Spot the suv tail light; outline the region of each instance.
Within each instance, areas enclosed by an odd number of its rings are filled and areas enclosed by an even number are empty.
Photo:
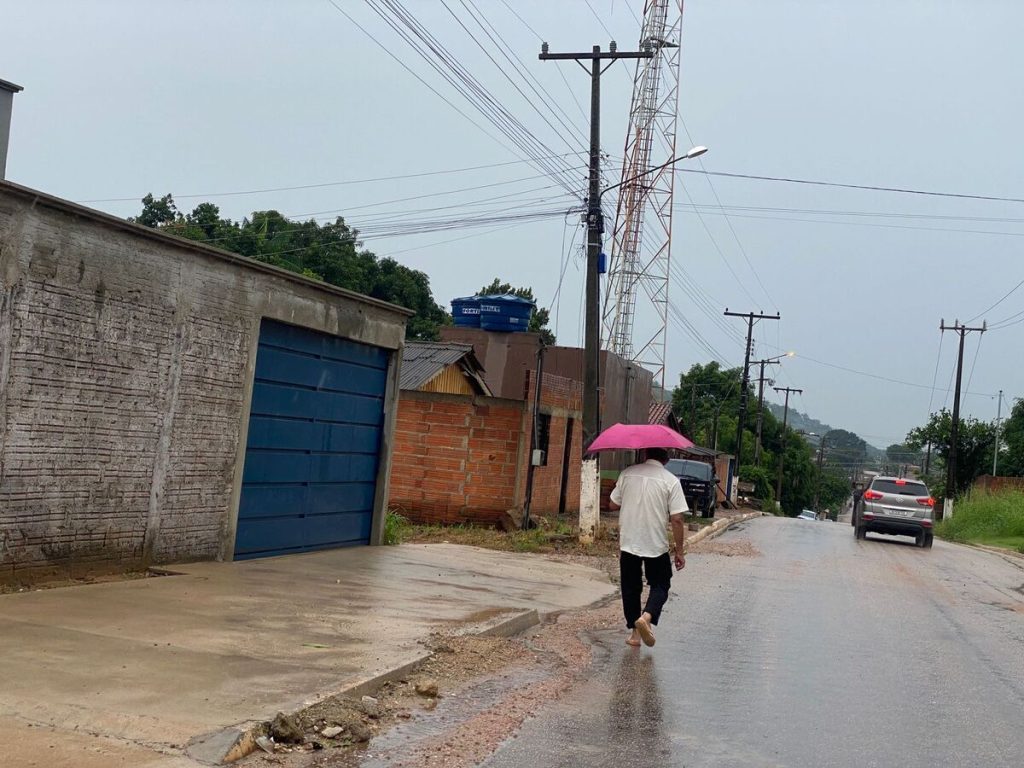
[[[918,504],[923,506],[934,507],[935,501],[934,497],[920,497],[916,499]]]
[[[866,490],[863,495],[863,500],[879,500],[883,498],[883,494],[872,490]]]

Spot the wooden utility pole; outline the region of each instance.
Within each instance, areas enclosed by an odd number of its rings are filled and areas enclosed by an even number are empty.
[[[618,52],[613,41],[608,52],[602,52],[600,45],[595,45],[590,52],[566,53],[550,53],[546,41],[539,56],[540,60],[574,60],[586,69],[583,61],[590,61],[591,91],[589,180],[587,203],[587,260],[586,264],[583,405],[582,419],[584,455],[581,480],[580,523],[580,541],[592,541],[599,522],[600,489],[599,464],[596,454],[586,454],[586,450],[600,432],[600,295],[599,266],[604,226],[601,207],[600,140],[600,77],[615,60],[649,58],[655,55],[650,45],[645,51]],[[611,61],[608,65],[601,66],[605,60]]]
[[[776,488],[776,501],[781,505],[781,500],[784,460],[786,444],[788,419],[788,407],[789,397],[791,393],[795,393],[802,394],[802,389],[798,389],[787,387],[772,387],[777,392],[785,392],[784,420],[783,424],[781,448],[779,458]]]
[[[752,351],[752,332],[755,321],[763,319],[770,320],[780,320],[780,314],[768,315],[762,313],[740,313],[732,312],[727,308],[724,313],[725,316],[746,318],[748,329],[746,342],[745,357],[741,383],[740,404],[736,441],[736,465],[738,469],[742,461],[742,441],[746,418],[748,399],[750,358]]]
[[[987,325],[984,321],[981,327],[968,327],[955,319],[953,326],[947,326],[942,319],[940,325],[940,331],[952,330],[959,334],[958,358],[956,373],[956,380],[947,464],[946,491],[942,514],[943,518],[951,516],[956,492],[956,477],[958,453],[958,440],[960,413],[962,371],[965,336],[968,332],[984,333],[987,329]]]

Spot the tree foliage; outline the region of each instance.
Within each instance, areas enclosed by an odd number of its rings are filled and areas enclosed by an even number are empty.
[[[1014,405],[1010,414],[1000,429],[1000,456],[998,466],[999,475],[1010,476],[1024,476],[1024,400],[1018,400]]]
[[[532,288],[526,287],[513,287],[509,282],[502,282],[497,276],[490,284],[483,287],[476,295],[512,295],[532,301],[536,301]],[[528,330],[540,334],[542,343],[548,346],[553,346],[556,342],[555,335],[548,326],[550,319],[550,311],[546,308],[537,307],[531,317]]]
[[[744,433],[740,477],[755,483],[757,494],[763,498],[773,498],[780,457],[783,456],[781,498],[777,499],[786,515],[795,515],[812,505],[819,477],[812,450],[802,435],[790,426],[784,428],[781,421],[766,407],[763,413],[761,466],[754,462],[756,437],[757,405],[756,393],[752,386],[748,391],[748,407]],[[742,385],[742,368],[724,369],[715,361],[702,365],[697,363],[681,376],[672,396],[673,411],[683,426],[684,433],[698,444],[735,454]],[[828,441],[835,446],[834,462],[844,462],[849,458],[862,458],[866,453],[866,443],[855,435],[839,429],[828,432]],[[849,494],[850,482],[830,467],[822,473],[821,506],[837,506]]]
[[[140,215],[130,220],[175,236],[201,242],[381,300],[397,304],[416,313],[407,323],[407,339],[436,340],[441,326],[450,323],[450,316],[434,301],[427,274],[404,266],[389,258],[380,258],[362,247],[357,231],[349,227],[341,216],[331,223],[321,224],[312,219],[303,222],[290,220],[275,210],[258,211],[238,222],[221,217],[219,207],[209,202],[200,203],[188,214],[178,210],[171,195],[155,198],[149,193],[142,201],[143,206]]]
[[[990,467],[995,438],[993,425],[973,418],[962,418],[959,424],[957,446],[957,460],[954,494],[959,495],[968,489],[973,481]],[[905,442],[906,446],[917,451],[930,442],[933,448],[933,459],[937,454],[943,468],[947,466],[951,441],[952,415],[947,409],[932,415],[928,423],[909,432]],[[933,493],[949,493],[944,480],[939,483],[932,481],[931,486]]]

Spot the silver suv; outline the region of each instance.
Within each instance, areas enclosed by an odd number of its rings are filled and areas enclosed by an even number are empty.
[[[916,480],[893,477],[876,477],[864,492],[860,504],[853,514],[856,539],[865,539],[868,532],[913,536],[918,546],[928,548],[933,545],[933,516],[934,500],[925,484]]]

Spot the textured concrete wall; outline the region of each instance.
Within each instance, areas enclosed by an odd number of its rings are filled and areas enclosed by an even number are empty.
[[[167,237],[11,184],[0,183],[0,578],[101,567],[231,557],[260,318],[267,317],[393,349],[402,346],[405,315],[392,308],[249,260]],[[377,518],[385,505],[394,404],[387,412]],[[390,382],[394,397],[398,354],[394,354]]]

